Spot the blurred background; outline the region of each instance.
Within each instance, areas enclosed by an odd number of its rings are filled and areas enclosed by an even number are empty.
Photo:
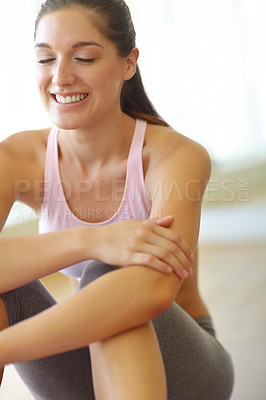
[[[213,164],[213,171],[204,199],[199,245],[200,263],[200,284],[201,290],[213,316],[218,338],[233,356],[236,378],[232,400],[265,400],[266,346],[266,137],[266,56],[264,43],[266,36],[266,0],[127,0],[135,25],[140,56],[139,63],[145,87],[158,112],[178,131],[204,145],[210,153]],[[0,5],[1,62],[0,66],[2,95],[0,96],[1,124],[0,141],[17,131],[49,127],[51,123],[40,101],[35,84],[34,69],[33,30],[35,17],[41,0],[14,0]],[[37,219],[32,210],[16,202],[1,236],[25,235],[37,232]],[[0,398],[11,400],[31,398],[12,367],[7,367],[0,393]],[[71,282],[57,274],[46,279],[46,283],[60,300],[72,289]]]

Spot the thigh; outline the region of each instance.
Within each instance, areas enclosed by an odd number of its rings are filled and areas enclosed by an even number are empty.
[[[35,399],[42,400],[52,399],[63,400],[95,400],[93,388],[89,348],[88,347],[46,358],[15,364],[15,368],[31,392]],[[49,292],[39,280],[1,295],[7,311],[10,326],[37,314],[56,304],[56,302]]]
[[[18,373],[36,400],[46,400],[50,399],[63,400],[95,400],[92,379],[91,369],[89,347],[84,348],[54,356],[14,365]]]
[[[33,316],[39,313],[56,304],[55,300],[51,294],[39,280],[26,285],[2,294],[1,295],[5,305],[7,312],[8,316],[8,320],[9,326],[13,325],[17,323]]]
[[[168,394],[168,400],[186,399],[187,400],[228,400],[231,394],[233,385],[233,370],[231,361],[228,354],[215,337],[205,330],[182,309],[175,302],[169,309],[156,318],[153,322],[154,328],[158,339],[164,362],[167,380]]]

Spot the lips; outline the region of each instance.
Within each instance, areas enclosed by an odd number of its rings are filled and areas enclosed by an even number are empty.
[[[54,95],[56,101],[61,104],[66,104],[77,103],[81,102],[87,98],[88,96],[88,94],[86,93],[79,93],[81,94],[73,95],[64,95],[66,96],[55,94],[57,95]]]

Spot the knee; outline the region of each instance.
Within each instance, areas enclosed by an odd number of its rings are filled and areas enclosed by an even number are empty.
[[[105,274],[121,268],[121,267],[111,265],[103,263],[99,261],[93,260],[87,265],[82,274],[79,287],[80,289],[92,282],[101,276]]]

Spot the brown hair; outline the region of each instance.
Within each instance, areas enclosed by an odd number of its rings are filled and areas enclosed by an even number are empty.
[[[116,45],[118,52],[121,57],[125,57],[130,54],[131,50],[135,47],[136,34],[129,9],[124,0],[47,0],[42,4],[35,23],[35,30],[34,37],[36,37],[36,32],[40,21],[43,16],[50,13],[73,6],[83,7],[92,12],[92,15],[94,23],[101,33]],[[169,126],[159,115],[148,97],[145,91],[142,81],[138,65],[135,75],[129,80],[125,81],[122,88],[120,101],[122,111],[135,118],[140,118],[157,125]]]

